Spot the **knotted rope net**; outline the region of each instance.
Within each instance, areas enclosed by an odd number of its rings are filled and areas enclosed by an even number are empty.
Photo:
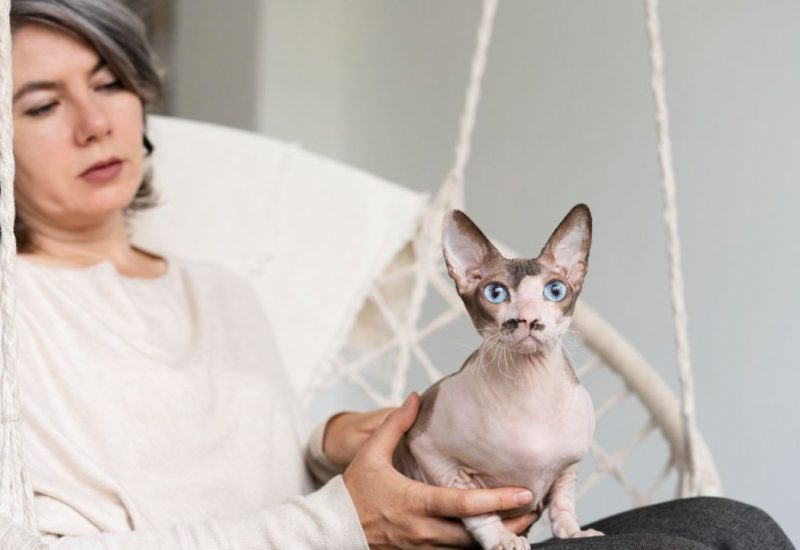
[[[586,358],[575,370],[584,382],[602,371],[615,373],[619,387],[599,402],[595,414],[599,425],[617,409],[629,410],[632,396],[639,405],[638,415],[645,418],[638,427],[611,452],[596,438],[590,450],[594,467],[583,474],[577,497],[583,498],[608,478],[622,488],[632,506],[641,506],[657,500],[670,476],[678,478],[672,496],[718,495],[720,487],[711,454],[697,432],[694,421],[693,388],[688,349],[687,325],[675,199],[675,179],[672,161],[665,88],[664,69],[657,0],[645,0],[646,26],[650,43],[651,83],[654,97],[665,224],[667,228],[669,268],[681,398],[680,405],[666,385],[637,350],[585,303],[579,303],[573,322]],[[453,162],[438,193],[420,223],[421,229],[413,244],[413,254],[402,257],[371,287],[367,307],[375,314],[369,321],[383,323],[388,335],[382,342],[361,353],[345,348],[309,386],[304,399],[310,403],[323,392],[341,391],[344,385],[353,387],[378,406],[396,406],[410,389],[412,380],[422,387],[443,377],[425,343],[449,326],[464,320],[467,314],[443,266],[440,235],[442,214],[448,209],[464,206],[464,175],[470,151],[498,1],[484,0]],[[655,474],[645,483],[626,473],[625,465],[639,448],[649,445],[649,435],[659,431],[666,442],[666,456],[661,464],[645,466]],[[390,288],[404,278],[412,295],[404,310],[393,303]],[[536,525],[542,533],[548,526],[542,520]],[[501,246],[506,257],[517,255]],[[651,453],[641,460],[651,460]]]

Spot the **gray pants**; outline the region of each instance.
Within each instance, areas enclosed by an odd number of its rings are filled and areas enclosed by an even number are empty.
[[[794,546],[774,520],[760,509],[725,498],[700,497],[676,500],[636,509],[597,521],[587,526],[604,532],[607,536],[568,540],[550,540],[534,545],[534,549],[568,548],[602,550],[648,550],[652,549],[677,550],[794,550]]]

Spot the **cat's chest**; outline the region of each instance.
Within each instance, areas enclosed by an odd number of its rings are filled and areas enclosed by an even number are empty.
[[[462,459],[478,470],[511,471],[518,470],[520,464],[525,464],[527,469],[541,471],[559,470],[582,459],[588,451],[594,427],[594,416],[590,398],[585,389],[574,381],[558,379],[554,381],[544,381],[530,388],[521,387],[512,392],[493,391],[489,388],[471,389],[473,402],[466,404],[467,388],[459,388],[454,384],[449,396],[451,410],[457,406],[461,413],[457,419],[451,419],[452,433],[460,433],[463,441],[454,443]]]
[[[508,409],[494,420],[484,417],[482,433],[487,433],[494,448],[504,448],[507,453],[518,455],[521,460],[529,464],[550,464],[571,463],[581,459],[588,450],[594,426],[594,417],[590,399],[584,388],[578,384],[559,391],[554,391],[550,394],[532,393],[528,399],[518,404],[517,412]]]

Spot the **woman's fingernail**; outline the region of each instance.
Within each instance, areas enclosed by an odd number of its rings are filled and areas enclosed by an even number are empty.
[[[401,406],[401,408],[406,408],[410,403],[413,393],[413,392],[410,394],[409,394]]]
[[[514,502],[519,505],[523,505],[529,503],[532,499],[532,492],[525,490],[514,492],[513,497]]]

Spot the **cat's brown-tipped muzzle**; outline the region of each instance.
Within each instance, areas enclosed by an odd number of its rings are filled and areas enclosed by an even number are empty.
[[[547,347],[549,343],[547,338],[543,331],[546,326],[538,321],[534,321],[529,324],[527,321],[518,319],[504,321],[503,325],[502,340],[508,350],[517,353],[525,354],[536,353]]]
[[[540,331],[544,330],[545,326],[544,324],[537,320],[531,321],[529,324],[526,320],[520,319],[510,319],[503,322],[502,327],[505,330],[509,332],[513,332],[517,330],[521,323],[532,331]]]

